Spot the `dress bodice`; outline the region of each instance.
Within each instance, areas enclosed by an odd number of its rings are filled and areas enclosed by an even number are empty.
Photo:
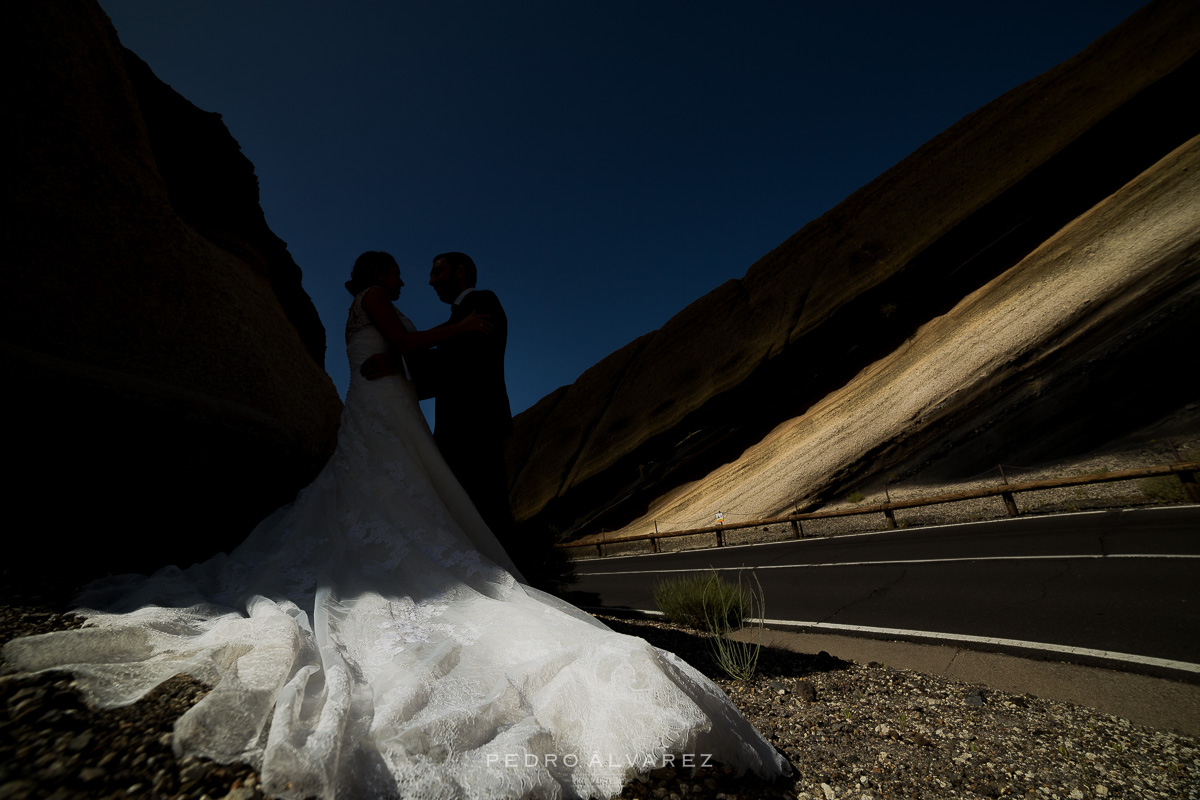
[[[345,331],[348,359],[352,375],[357,373],[359,366],[372,355],[388,351],[390,346],[373,322],[362,305],[362,300],[366,290],[356,295],[349,308]],[[393,307],[397,317],[408,331],[415,331],[415,326],[410,319]]]

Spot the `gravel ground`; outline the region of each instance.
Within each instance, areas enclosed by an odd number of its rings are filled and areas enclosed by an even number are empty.
[[[764,648],[756,677],[743,683],[726,678],[711,658],[706,637],[663,622],[603,618],[616,630],[642,637],[685,658],[718,682],[748,719],[792,762],[793,776],[768,785],[752,777],[738,777],[716,765],[695,770],[665,768],[628,784],[622,798],[726,798],[798,798],[809,799],[1030,797],[1035,798],[1200,798],[1200,743],[1195,738],[1143,728],[1090,709],[1002,693],[913,672],[842,662],[823,653],[815,656]],[[68,675],[52,673],[37,676],[7,674],[0,677],[0,800],[95,798],[198,798],[245,800],[262,797],[254,771],[246,765],[219,765],[195,758],[176,760],[170,748],[172,721],[206,694],[205,686],[179,675],[133,706],[97,712],[81,702]],[[78,626],[79,619],[58,613],[61,601],[26,595],[0,607],[0,643],[20,635]]]

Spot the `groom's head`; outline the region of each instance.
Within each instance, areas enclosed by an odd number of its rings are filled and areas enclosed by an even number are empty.
[[[443,302],[452,303],[466,289],[475,287],[477,278],[476,266],[470,256],[460,252],[450,252],[437,255],[433,260],[429,283]]]

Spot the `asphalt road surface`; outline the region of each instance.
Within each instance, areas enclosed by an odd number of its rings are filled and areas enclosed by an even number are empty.
[[[1137,671],[1190,673],[1193,680],[1200,676],[1200,505],[1096,512],[1006,520],[640,556],[615,557],[576,562],[575,603],[584,607],[654,611],[653,588],[661,579],[718,571],[725,580],[749,582],[751,572],[761,584],[767,607],[764,616],[771,626],[921,641],[938,640],[984,649],[1029,651],[1081,663],[1107,662]]]

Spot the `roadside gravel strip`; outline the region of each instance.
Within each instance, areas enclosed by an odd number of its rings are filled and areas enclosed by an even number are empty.
[[[717,765],[696,769],[664,768],[628,785],[620,797],[653,800],[765,798],[839,799],[1020,797],[1079,800],[1086,798],[1200,798],[1200,742],[1194,737],[1143,727],[1093,709],[995,690],[913,671],[842,661],[825,653],[801,654],[773,647],[762,650],[758,676],[747,682],[729,681],[712,662],[705,637],[666,623],[601,617],[616,630],[644,638],[683,657],[718,682],[744,714],[788,757],[795,769],[792,778],[771,784],[730,774]],[[197,759],[176,760],[169,745],[173,721],[207,693],[205,686],[179,675],[137,703],[121,709],[94,711],[80,701],[67,674],[50,673],[36,676],[6,674],[0,677],[0,800],[95,798],[172,798],[242,800],[262,797],[254,771],[245,765],[219,765]],[[17,636],[78,626],[78,619],[56,612],[56,603],[35,598],[17,600],[0,607],[0,644]]]

